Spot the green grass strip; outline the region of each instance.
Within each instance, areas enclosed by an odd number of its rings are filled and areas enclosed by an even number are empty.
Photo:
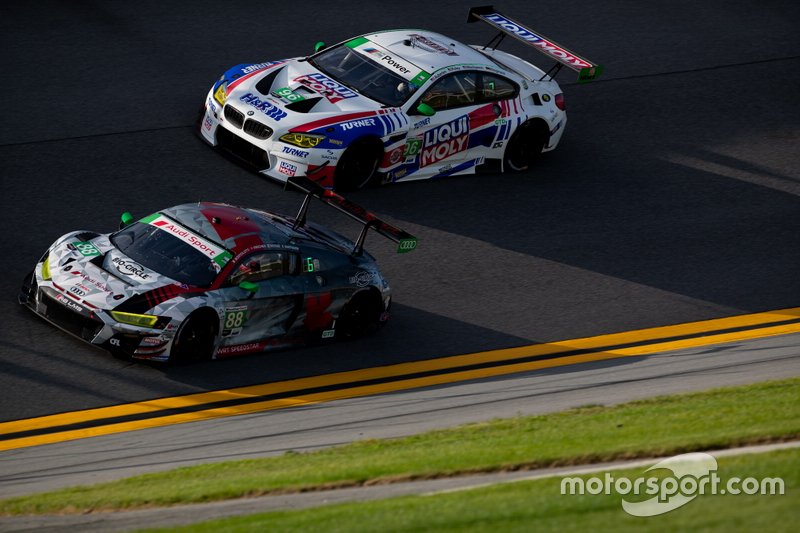
[[[589,463],[628,458],[672,455],[678,453],[800,438],[800,378],[686,394],[660,397],[609,407],[584,407],[546,415],[520,417],[473,424],[396,439],[363,441],[309,453],[290,453],[270,458],[200,465],[85,487],[78,487],[0,501],[0,515],[115,510],[203,502],[282,492],[353,486],[361,484],[505,470]]]
[[[411,496],[369,502],[342,504],[295,511],[282,511],[210,521],[185,527],[151,531],[230,533],[260,531],[383,532],[387,531],[486,532],[564,532],[609,531],[621,532],[706,531],[744,531],[795,532],[800,519],[800,449],[791,449],[766,453],[720,458],[718,473],[723,484],[734,477],[762,479],[780,477],[784,482],[784,495],[699,495],[683,506],[665,514],[649,517],[632,517],[622,510],[620,495],[561,495],[559,478],[502,484],[465,491],[427,496]],[[616,480],[623,477],[633,480],[644,475],[645,468],[612,472]],[[639,501],[648,497],[625,496],[630,501]]]

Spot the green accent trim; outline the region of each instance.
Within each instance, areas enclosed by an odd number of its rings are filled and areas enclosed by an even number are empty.
[[[418,244],[418,239],[414,237],[411,238],[401,239],[398,244],[397,253],[407,253],[415,250]]]
[[[225,251],[217,255],[214,259],[213,257],[213,262],[220,266],[220,267],[224,267],[230,260],[232,256],[231,252]]]
[[[247,281],[242,281],[244,282],[239,283],[238,287],[246,291],[250,292],[254,294],[258,292],[259,286],[255,283]]]
[[[344,45],[350,48],[354,48],[362,44],[369,42],[368,38],[363,37],[360,37],[353,39]]]
[[[77,241],[72,243],[80,254],[85,257],[97,256],[101,254],[99,251],[91,242],[85,241]]]
[[[413,84],[420,86],[424,84],[431,76],[431,74],[423,70],[415,77],[409,81]]]
[[[590,67],[585,67],[579,71],[578,83],[586,83],[593,80],[597,79],[603,72],[605,68],[601,65],[598,65]]]
[[[417,107],[416,110],[423,115],[428,117],[433,116],[436,112],[434,108],[433,108],[429,105],[424,103],[420,103]]]
[[[141,219],[140,218],[140,222],[148,224],[154,220],[161,216],[161,214],[159,213],[155,213],[153,214],[145,217]]]

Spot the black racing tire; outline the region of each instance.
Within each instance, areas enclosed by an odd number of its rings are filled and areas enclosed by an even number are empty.
[[[342,340],[354,339],[362,337],[376,330],[379,326],[382,304],[379,296],[371,291],[362,291],[354,295],[343,307],[336,321],[336,337]]]
[[[334,173],[334,190],[341,192],[353,191],[364,187],[375,175],[383,154],[383,146],[380,140],[376,138],[366,137],[353,142],[344,152],[340,158]]]
[[[521,172],[527,170],[540,156],[547,140],[546,135],[549,133],[543,123],[539,124],[533,121],[528,121],[519,126],[512,136],[504,151],[503,166],[504,171],[509,172]]]
[[[194,312],[182,322],[176,333],[170,353],[169,362],[180,364],[211,360],[213,354],[214,344],[217,332],[216,313],[210,310],[200,310]]]

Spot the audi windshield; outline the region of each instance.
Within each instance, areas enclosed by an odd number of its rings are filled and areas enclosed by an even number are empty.
[[[227,262],[230,253],[216,245],[197,236],[161,215],[149,221],[144,220],[136,222],[112,235],[111,242],[121,251],[135,261],[149,269],[184,284],[201,287],[207,287],[213,282],[224,263],[214,259],[214,255]]]

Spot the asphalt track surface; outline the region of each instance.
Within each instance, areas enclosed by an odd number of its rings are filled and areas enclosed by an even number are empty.
[[[798,306],[800,299],[800,98],[799,6],[794,2],[630,2],[601,5],[584,1],[547,6],[507,1],[496,7],[607,68],[599,81],[578,86],[569,72],[560,75],[570,118],[561,147],[528,173],[454,178],[359,191],[349,197],[420,237],[420,248],[412,254],[395,257],[390,244],[372,236],[367,243],[395,288],[392,322],[377,335],[358,341],[183,367],[156,367],[119,361],[60,332],[19,307],[15,302],[20,280],[55,237],[74,229],[113,230],[123,210],[138,216],[189,200],[217,200],[292,213],[302,199],[220,157],[192,135],[191,125],[210,83],[228,66],[309,53],[317,39],[332,43],[360,33],[388,27],[426,27],[468,42],[486,43],[493,33],[485,26],[465,23],[468,2],[353,4],[327,1],[316,18],[297,6],[238,2],[184,2],[21,3],[0,7],[1,68],[5,106],[0,134],[1,222],[5,266],[1,282],[0,421],[409,361]],[[315,205],[310,216],[345,233],[355,229],[333,211]],[[539,61],[537,56],[510,42],[504,48]],[[720,368],[708,382],[724,383],[726,372]]]

